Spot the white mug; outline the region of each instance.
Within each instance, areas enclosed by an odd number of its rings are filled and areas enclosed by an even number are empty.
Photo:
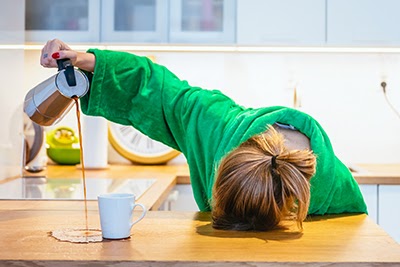
[[[98,205],[99,209],[100,219],[102,234],[103,238],[110,239],[119,239],[128,238],[130,235],[130,231],[133,225],[143,219],[146,214],[146,209],[144,205],[135,202],[135,195],[126,193],[112,193],[110,194],[104,194],[98,196]],[[133,213],[134,209],[139,205],[142,209],[142,213],[137,220],[132,221]]]

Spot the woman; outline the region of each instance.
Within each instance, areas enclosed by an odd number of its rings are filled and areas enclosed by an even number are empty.
[[[144,57],[140,57],[129,53],[91,49],[87,53],[73,51],[62,41],[55,39],[47,43],[42,50],[41,63],[44,67],[56,67],[55,59],[70,58],[75,66],[92,74],[90,92],[81,99],[82,112],[90,115],[102,116],[111,121],[126,125],[132,125],[150,137],[182,152],[186,157],[189,165],[192,185],[195,199],[201,211],[212,211],[213,226],[218,229],[249,230],[268,230],[278,228],[282,220],[290,218],[297,222],[300,229],[307,214],[347,213],[351,212],[366,213],[366,206],[357,184],[349,171],[335,155],[328,137],[323,129],[311,116],[293,109],[277,106],[255,109],[242,107],[217,90],[206,90],[191,86],[185,81],[180,80],[166,68],[156,64]]]

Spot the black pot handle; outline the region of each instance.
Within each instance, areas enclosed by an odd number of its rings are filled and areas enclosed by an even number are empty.
[[[64,58],[66,59],[61,59],[57,60],[58,70],[58,71],[65,70],[64,72],[66,79],[67,82],[70,87],[76,86],[76,81],[74,68],[69,58]]]

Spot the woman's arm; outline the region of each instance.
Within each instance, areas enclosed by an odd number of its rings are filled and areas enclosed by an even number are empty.
[[[217,91],[211,91],[192,86],[178,78],[166,68],[152,62],[148,58],[137,56],[130,53],[92,49],[88,51],[96,56],[96,65],[89,93],[81,99],[82,111],[87,114],[97,116],[102,116],[111,121],[126,125],[132,125],[136,128],[152,138],[162,142],[185,153],[193,145],[202,146],[212,154],[219,144],[218,138],[212,137],[219,132],[222,132],[228,121],[235,113],[236,106],[231,99]]]
[[[73,50],[65,43],[58,39],[54,39],[47,42],[42,51],[40,61],[42,66],[50,68],[57,68],[56,59],[69,58],[73,65],[85,71],[94,72],[89,93],[81,99],[81,107],[84,113],[103,117],[121,124],[132,125],[151,137],[183,152],[189,149],[194,138],[200,147],[204,141],[208,150],[212,153],[218,145],[218,141],[212,138],[217,131],[223,131],[227,119],[225,115],[232,112],[231,107],[235,106],[231,100],[218,92],[205,90],[190,86],[186,81],[182,81],[164,67],[153,63],[145,57],[139,57],[129,53],[109,51],[103,51],[94,49],[87,52],[78,52]]]

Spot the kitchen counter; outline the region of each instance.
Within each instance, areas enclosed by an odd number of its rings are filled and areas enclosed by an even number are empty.
[[[137,200],[139,201],[151,210],[157,210],[162,204],[168,196],[170,192],[177,183],[177,179],[181,176],[189,177],[189,171],[187,165],[161,165],[151,166],[129,165],[110,165],[108,169],[94,170],[87,170],[85,172],[87,179],[96,178],[103,178],[124,179],[128,178],[133,179],[156,179],[156,182]],[[47,177],[58,178],[67,177],[78,178],[82,177],[81,169],[79,169],[74,166],[65,166],[53,165],[47,167]]]
[[[187,165],[147,166],[121,165],[113,165],[104,170],[87,170],[86,175],[88,179],[100,178],[129,179],[155,178],[156,182],[137,200],[151,210],[143,221],[134,226],[131,238],[119,241],[104,241],[100,243],[76,244],[58,241],[48,235],[49,231],[65,228],[84,228],[84,206],[82,200],[43,200],[39,201],[27,200],[0,200],[0,266],[14,265],[23,266],[70,266],[77,265],[142,266],[167,266],[242,266],[246,263],[256,266],[293,266],[295,262],[301,265],[305,263],[314,266],[336,265],[343,266],[378,266],[395,263],[400,266],[400,246],[365,215],[322,216],[309,218],[304,224],[304,232],[298,232],[293,224],[286,230],[263,232],[241,232],[216,230],[212,228],[209,213],[155,211],[163,202],[176,183],[190,183]],[[356,180],[366,183],[375,182],[400,183],[400,168],[393,166],[362,165],[355,173]],[[46,175],[55,179],[72,178],[81,178],[81,170],[73,166],[47,166]],[[99,228],[99,219],[96,201],[88,201],[88,220],[90,228]],[[20,178],[11,178],[0,182],[4,184]]]
[[[99,170],[87,170],[88,174],[94,177],[96,175],[101,178],[113,176],[122,178],[134,173],[137,177],[155,173],[173,174],[175,176],[177,184],[190,184],[190,174],[187,164],[175,164],[173,165],[161,165],[151,166],[129,165],[110,165],[110,168]],[[359,184],[400,184],[400,164],[349,164],[349,167]],[[80,170],[74,166],[49,165],[47,171],[32,175],[34,176],[40,176],[47,175],[47,177],[61,177],[70,176],[76,178],[80,178],[82,175]],[[25,174],[30,175],[26,171]]]
[[[265,232],[241,232],[216,230],[211,228],[210,213],[149,211],[144,220],[133,227],[129,239],[114,241],[104,240],[100,243],[78,244],[59,241],[48,235],[51,230],[84,227],[84,213],[76,208],[76,203],[71,201],[59,207],[56,201],[1,200],[0,207],[0,266],[105,266],[242,266],[246,263],[252,266],[292,266],[297,265],[328,266],[381,266],[394,263],[400,266],[400,245],[396,243],[378,226],[365,215],[323,216],[309,218],[304,224],[304,232],[297,232],[295,225],[288,225],[288,229]],[[97,207],[91,206],[88,219],[90,228],[100,228]]]
[[[354,170],[353,175],[359,184],[371,184],[392,185],[400,185],[400,164],[356,164]]]
[[[122,180],[132,180],[139,182],[150,180],[154,181],[140,196],[139,200],[151,210],[157,210],[167,198],[172,188],[177,184],[190,184],[190,178],[189,169],[186,164],[174,164],[154,166],[143,166],[126,164],[128,165],[110,165],[108,169],[92,170],[86,170],[87,183],[89,191],[97,186],[101,184],[105,184],[104,180],[113,180],[111,187],[116,184],[120,184],[120,189],[127,186],[122,184]],[[357,164],[350,167],[356,180],[360,184],[369,184],[396,185],[400,184],[400,164]],[[47,183],[54,183],[54,179],[64,179],[64,181],[70,180],[75,183],[81,182],[82,177],[82,173],[80,169],[75,166],[71,166],[49,165],[46,171],[34,174],[25,172],[25,176],[34,177],[48,176]],[[11,196],[16,195],[15,191],[18,186],[15,186],[11,189],[5,188],[18,181],[22,186],[29,186],[20,181],[22,178],[15,177],[7,179],[0,180],[0,198],[7,199],[20,198]],[[94,196],[93,199],[97,196],[96,192],[89,192]],[[30,182],[35,183],[35,178],[31,178]],[[81,188],[81,185],[74,184],[75,187]],[[22,196],[21,198],[30,198]],[[9,198],[6,193],[10,196]]]
[[[114,180],[113,184],[120,183],[120,187],[126,187],[122,184],[122,180],[134,180],[140,182],[150,180],[154,181],[148,189],[144,189],[145,193],[141,194],[139,200],[151,210],[157,210],[167,198],[172,188],[177,184],[190,184],[190,178],[189,169],[186,164],[168,164],[170,165],[150,166],[126,165],[110,165],[108,169],[94,170],[86,170],[86,175],[88,183],[88,191],[105,182],[100,180]],[[356,180],[360,184],[378,184],[393,185],[400,184],[400,164],[357,164],[350,167]],[[75,166],[71,166],[49,165],[46,171],[34,174],[25,172],[25,176],[36,177],[41,177],[45,176],[52,179],[53,184],[55,179],[73,180],[74,178],[76,183],[82,180],[82,175],[81,170]],[[7,199],[18,198],[20,197],[8,197],[4,192],[9,193],[8,195],[15,195],[16,186],[10,190],[6,187],[17,181],[21,178],[14,177],[0,181],[0,198]],[[95,199],[97,192],[92,192],[94,197],[91,199]],[[35,178],[31,178],[30,182],[35,183]],[[75,184],[76,188],[83,186]],[[51,179],[47,179],[48,184]],[[58,203],[61,205],[62,201]],[[27,186],[26,184],[21,186]]]
[[[388,184],[396,185],[400,185],[400,164],[349,164],[350,168],[355,179],[359,184],[383,184],[390,185]],[[178,174],[177,172],[177,184],[190,184],[190,178],[189,171],[186,166],[182,166]]]

